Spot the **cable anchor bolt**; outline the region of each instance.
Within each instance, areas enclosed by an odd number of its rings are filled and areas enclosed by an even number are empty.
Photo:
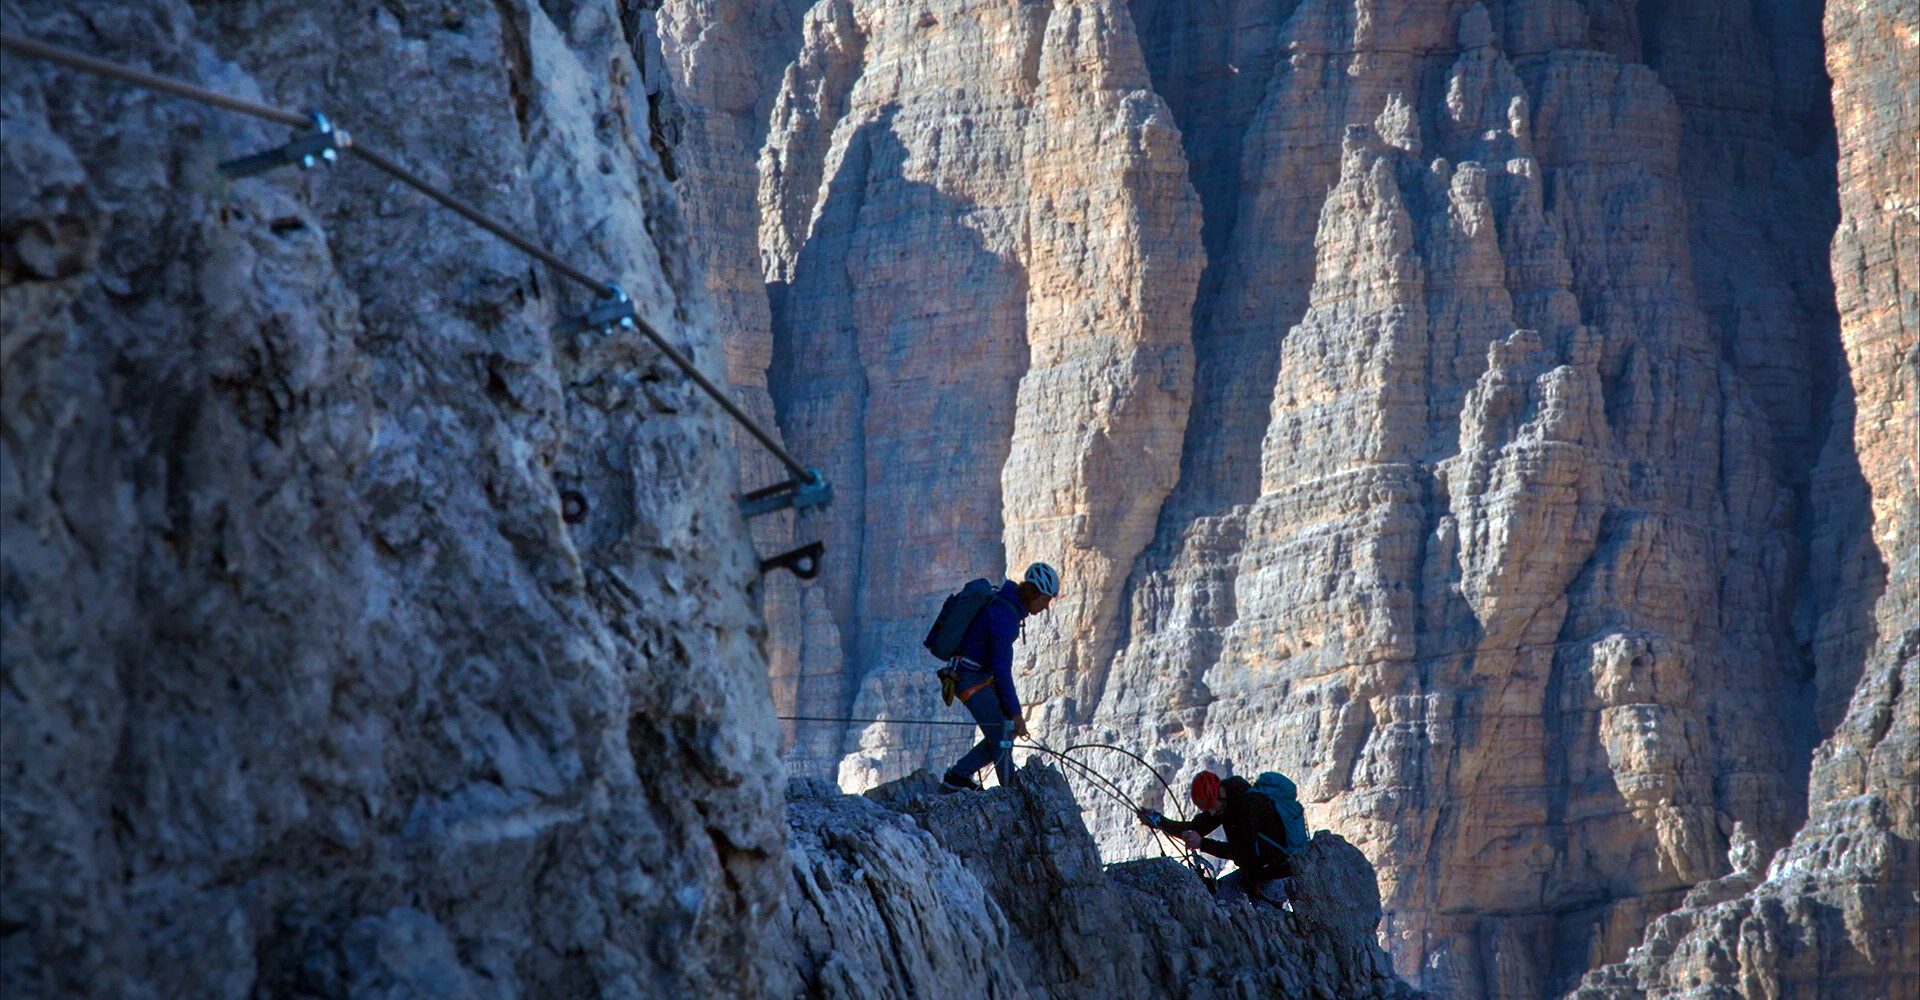
[[[817,469],[809,468],[805,478],[798,477],[754,491],[739,497],[738,502],[743,516],[748,519],[790,508],[796,511],[827,507],[834,496],[831,486]]]
[[[312,128],[296,134],[285,145],[219,163],[219,170],[230,179],[245,178],[284,166],[296,166],[303,170],[310,170],[319,165],[335,163],[341,150],[350,148],[353,140],[345,130],[335,128],[325,114],[317,111],[311,113]]]
[[[603,294],[588,305],[581,315],[564,320],[556,326],[556,333],[585,333],[591,331],[610,333],[615,327],[633,331],[637,326],[637,316],[632,301],[618,284],[608,284]]]

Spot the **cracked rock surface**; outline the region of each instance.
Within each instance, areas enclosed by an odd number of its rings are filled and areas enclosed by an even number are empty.
[[[789,854],[794,867],[795,958],[811,997],[977,996],[1100,1000],[1115,997],[1258,997],[1416,998],[1421,995],[1396,978],[1374,935],[1381,916],[1373,869],[1351,845],[1322,831],[1301,856],[1291,916],[1265,906],[1217,905],[1195,874],[1173,859],[1157,858],[1103,867],[1065,777],[1045,763],[1029,763],[1009,787],[952,796],[938,794],[937,780],[925,772],[872,789],[864,798],[843,796],[831,784],[801,777],[789,787]]]
[[[10,997],[419,997],[787,995],[787,971],[773,948],[785,861],[750,548],[729,500],[737,488],[727,431],[694,387],[635,333],[556,335],[555,324],[586,298],[528,259],[358,162],[223,182],[214,162],[285,141],[283,129],[7,55],[0,104],[0,628],[5,892],[0,892],[0,990]],[[4,3],[5,28],[242,96],[326,111],[425,176],[625,288],[642,314],[695,357],[715,362],[711,315],[657,151],[639,46],[614,3]]]

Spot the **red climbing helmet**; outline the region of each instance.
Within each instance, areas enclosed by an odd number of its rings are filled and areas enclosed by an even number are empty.
[[[1191,788],[1191,796],[1195,805],[1204,810],[1210,811],[1218,806],[1221,796],[1221,779],[1216,773],[1202,770],[1193,780]]]

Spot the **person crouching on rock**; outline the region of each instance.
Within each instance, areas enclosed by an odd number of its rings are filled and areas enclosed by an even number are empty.
[[[1021,583],[1006,582],[971,621],[953,664],[953,680],[960,699],[980,727],[982,739],[947,771],[942,780],[943,793],[981,788],[973,776],[987,763],[993,762],[1000,784],[1010,784],[1014,770],[1011,751],[1013,739],[1028,734],[1012,676],[1013,645],[1027,616],[1045,611],[1059,592],[1059,574],[1046,563],[1030,564]]]
[[[1275,799],[1283,782],[1286,797],[1293,800],[1293,784],[1276,773],[1262,774],[1259,789],[1238,775],[1224,780],[1211,771],[1202,771],[1192,782],[1191,798],[1202,813],[1191,822],[1167,819],[1149,810],[1139,810],[1139,818],[1147,825],[1180,838],[1189,850],[1200,851],[1235,862],[1237,870],[1216,882],[1215,895],[1219,902],[1262,900],[1290,912],[1294,909],[1287,894],[1287,879],[1295,873],[1290,855],[1304,845],[1304,839],[1290,834]],[[1225,841],[1204,837],[1220,827],[1225,827]],[[1289,841],[1302,839],[1297,848]]]

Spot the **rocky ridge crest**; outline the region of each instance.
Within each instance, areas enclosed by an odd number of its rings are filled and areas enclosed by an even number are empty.
[[[952,796],[938,794],[936,778],[923,772],[851,798],[818,779],[796,778],[788,792],[796,958],[809,995],[827,998],[934,996],[1095,1000],[1117,997],[1216,998],[1262,996],[1411,1000],[1421,995],[1398,980],[1375,937],[1381,910],[1372,868],[1353,847],[1323,830],[1301,856],[1294,915],[1261,906],[1215,904],[1195,874],[1174,859],[1156,858],[1103,866],[1065,776],[1045,763],[1024,766],[1011,786]]]

